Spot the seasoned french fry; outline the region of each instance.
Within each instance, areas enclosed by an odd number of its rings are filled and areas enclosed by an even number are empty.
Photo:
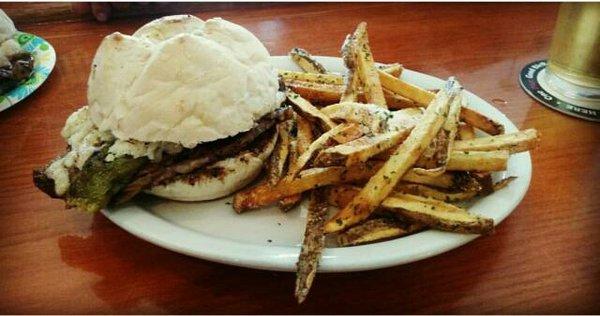
[[[453,232],[479,234],[490,234],[493,230],[494,224],[492,219],[486,218],[471,214],[462,209],[450,204],[434,200],[406,194],[395,194],[383,201],[381,205],[384,208],[396,212],[401,215],[433,228]]]
[[[292,171],[296,169],[299,162],[298,158],[299,158],[298,140],[296,139],[289,143],[288,170],[285,176],[282,176],[280,181],[284,181],[284,180],[292,175]],[[297,195],[288,196],[283,198],[277,202],[279,209],[285,212],[288,211],[299,203],[301,198],[301,194],[295,194]]]
[[[322,105],[328,105],[333,103],[342,102],[343,85],[330,84],[311,82],[296,80],[287,80],[285,83],[287,87],[312,103]],[[391,90],[383,89],[387,104],[390,109],[399,109],[420,106],[412,100],[390,91]],[[364,95],[362,91],[358,91],[358,99],[364,99]]]
[[[454,140],[456,137],[456,133],[458,133],[458,117],[460,114],[461,105],[462,101],[462,91],[454,101],[450,104],[450,108],[448,111],[448,116],[442,127],[442,131],[446,134],[446,138],[448,142],[446,146],[442,151],[445,153],[442,155],[443,159],[439,164],[439,168],[445,171],[445,166],[448,162],[448,158],[450,154],[454,148]]]
[[[325,244],[324,224],[326,220],[328,208],[323,195],[319,190],[314,190],[311,195],[309,209],[308,207],[307,222],[303,242],[297,265],[295,295],[298,303],[302,303],[307,296],[317,271],[318,264]]]
[[[279,181],[283,175],[284,171],[285,164],[287,160],[289,152],[290,135],[289,134],[293,124],[292,120],[288,120],[276,126],[277,128],[278,138],[274,149],[266,166],[267,182],[272,185],[276,185]]]
[[[348,35],[345,40],[342,46],[342,57],[345,65],[347,69],[347,74],[343,84],[344,85],[341,94],[340,98],[340,102],[354,102],[358,100],[360,79],[357,70],[357,64],[356,41],[355,37],[351,35]]]
[[[434,174],[432,175],[443,173],[444,169],[440,166],[443,161],[445,161],[448,154],[447,150],[449,143],[448,135],[441,129],[440,129],[429,145],[425,150],[416,163],[414,169],[417,173],[428,174]]]
[[[450,192],[442,191],[423,185],[418,184],[400,183],[395,189],[395,191],[389,196],[395,196],[399,194],[407,194],[413,196],[420,196],[425,198],[429,198],[448,203],[467,200],[475,197],[478,193],[477,191],[455,192]],[[340,207],[345,207],[357,195],[360,190],[360,187],[344,184],[342,185],[332,186],[324,189],[327,199],[327,203],[333,206]],[[450,211],[457,211],[454,208]]]
[[[304,192],[311,189],[324,186],[347,183],[353,183],[367,180],[373,176],[382,166],[384,162],[378,161],[369,161],[351,168],[341,167],[332,167],[307,169],[299,173],[298,176],[291,181],[280,181],[275,187],[264,184],[260,184],[251,188],[238,192],[234,196],[233,206],[237,213],[241,213],[250,210],[270,205],[285,197]],[[446,173],[436,177],[426,176],[414,174],[414,172],[408,171],[403,178],[403,180],[409,182],[429,185],[441,188],[450,188],[455,186],[455,175],[450,173]]]
[[[384,95],[388,108],[396,110],[401,109],[416,107],[418,106],[414,101],[394,92],[388,89],[383,88]]]
[[[458,206],[441,201],[436,199],[414,195],[402,193],[393,193],[391,197],[402,200],[400,208],[401,206],[409,210],[419,210],[422,208],[432,209],[444,212],[456,213],[465,212],[465,210]]]
[[[298,162],[291,167],[285,180],[289,181],[295,177],[306,165],[314,156],[317,152],[323,148],[334,139],[336,135],[344,134],[346,130],[353,130],[357,128],[354,123],[343,123],[345,124],[340,124],[323,134],[312,143],[311,143],[306,151],[298,158]]]
[[[493,184],[493,191],[497,191],[502,189],[506,187],[508,184],[517,179],[517,177],[513,176],[509,176],[511,177],[508,177],[499,181],[499,182]]]
[[[297,147],[299,155],[300,155],[306,151],[310,145],[314,140],[314,136],[311,124],[308,120],[301,116],[297,116],[297,137],[298,145]]]
[[[419,106],[425,107],[434,99],[435,93],[431,92],[392,76],[389,74],[382,71],[379,71],[380,80],[383,88],[400,95],[413,101]],[[460,116],[461,120],[491,135],[498,135],[504,133],[504,129],[503,125],[472,109],[462,106]]]
[[[465,210],[459,207],[436,199],[409,194],[401,193],[393,193],[381,202],[381,207],[399,214],[403,216],[436,229],[464,233],[468,233],[487,234],[493,230],[493,220],[470,214]],[[356,195],[360,193],[360,188],[349,186],[344,186],[328,192],[327,200],[329,204],[338,205],[344,205],[352,195]],[[334,193],[342,197],[331,197]]]
[[[356,63],[358,76],[363,85],[363,89],[367,102],[379,105],[387,109],[386,101],[383,92],[377,69],[374,62],[373,55],[370,49],[366,22],[361,22],[354,33],[354,44],[352,49],[357,59]]]
[[[284,197],[279,200],[278,202],[278,206],[281,211],[286,212],[287,212],[296,206],[300,203],[302,198],[302,194],[300,193],[301,194],[296,194],[289,196]]]
[[[287,176],[288,176],[294,172],[292,171],[299,167],[298,166],[300,162],[299,158],[300,156],[298,148],[298,142],[297,137],[291,137],[292,140],[290,141],[289,146],[288,165],[288,169],[286,175]]]
[[[299,82],[333,85],[344,85],[344,76],[336,73],[314,73],[279,69],[278,72],[280,77],[286,82],[301,81]],[[400,76],[403,69],[401,64],[395,63],[393,64],[377,66],[379,70],[390,74],[396,77]],[[413,102],[405,98],[405,102]]]
[[[314,138],[312,128],[310,122],[303,117],[299,115],[296,117],[297,129],[296,146],[291,146],[295,151],[294,157],[295,161],[288,169],[288,175],[289,171],[294,169],[298,162],[298,158],[305,152],[313,141]],[[301,193],[282,198],[278,203],[279,208],[284,211],[288,211],[299,203],[302,197]]]
[[[340,98],[340,102],[353,102],[358,101],[359,97],[361,93],[360,84],[360,80],[358,76],[353,69],[349,69],[347,75],[346,80],[344,84]]]
[[[411,128],[422,118],[422,110],[417,108],[409,108],[396,111],[391,111],[384,109],[372,104],[368,104],[352,102],[343,102],[330,105],[320,109],[323,113],[333,120],[351,122],[357,123],[367,127],[372,132],[392,131],[407,128]]]
[[[487,182],[485,173],[476,176],[476,172],[470,173],[472,172],[455,172],[453,180],[454,187],[460,191],[478,191],[480,194],[488,188],[484,188],[485,182]],[[490,183],[490,189],[491,187],[491,181]]]
[[[356,195],[359,192],[360,188],[356,186],[348,184],[341,184],[339,185],[329,186],[322,189],[325,195],[327,203],[332,206],[339,207],[344,207],[351,202],[351,201]]]
[[[488,171],[482,172],[476,172],[472,171],[468,173],[469,178],[470,177],[476,181],[480,187],[479,195],[485,196],[486,195],[492,194],[494,191],[494,185],[493,180],[491,174],[492,173]]]
[[[296,146],[290,146],[295,152],[294,156],[295,161],[294,165],[298,163],[298,159],[303,153],[307,151],[310,145],[313,141],[314,137],[312,129],[310,122],[298,114],[296,118],[297,127]],[[301,200],[303,194],[297,194],[293,195],[287,196],[278,201],[278,207],[283,211],[287,211],[291,209],[298,204]],[[289,171],[295,169],[293,166],[287,169],[289,175]]]
[[[528,129],[526,130],[507,134],[477,138],[470,140],[466,140],[456,141],[454,146],[455,150],[468,151],[487,151],[508,150],[511,154],[526,151],[533,149],[537,146],[539,139],[539,133],[534,129]]]
[[[435,136],[444,123],[450,104],[458,93],[460,89],[456,81],[451,78],[446,85],[436,96],[426,110],[421,120],[415,127],[407,138],[378,172],[372,177],[354,200],[326,223],[326,233],[336,232],[359,222],[369,216],[389,194],[402,177],[418,159],[420,155]]]
[[[340,144],[346,143],[362,137],[367,131],[365,127],[355,123],[342,123],[347,127],[339,133],[333,135],[333,139]]]
[[[305,50],[301,48],[293,48],[289,53],[290,56],[295,63],[303,70],[308,73],[319,73],[324,74],[328,72],[323,65],[317,61]]]
[[[305,99],[310,102],[314,104],[326,105],[339,102],[342,92],[342,86],[338,85],[326,84],[313,83],[300,81],[286,81],[286,87],[298,94]]]
[[[428,185],[440,188],[450,188],[455,186],[455,175],[451,173],[444,173],[440,175],[435,176],[423,174],[419,174],[415,172],[412,169],[407,171],[401,180],[408,182]]]
[[[378,132],[383,130],[385,122],[393,114],[390,112],[382,109],[376,105],[352,102],[342,102],[336,104],[330,105],[321,109],[322,114],[323,113],[333,120],[342,120],[348,122],[352,122],[366,126],[371,131]]]
[[[460,151],[456,150],[451,153],[447,166],[447,170],[462,171],[477,171],[481,172],[506,170],[509,157],[509,153],[507,150],[491,151],[486,152],[482,151]]]
[[[461,109],[462,97],[462,91],[452,102],[449,109],[448,114],[443,126],[417,162],[414,171],[423,174],[428,174],[433,176],[441,174],[445,172],[448,159],[452,150],[458,127],[459,119],[459,114]]]
[[[278,70],[279,76],[285,81],[300,81],[310,83],[327,84],[342,85],[344,81],[342,76],[335,74],[323,73],[325,74],[318,73],[300,72],[284,70]]]
[[[466,123],[462,122],[459,124],[458,131],[458,139],[461,140],[468,140],[473,139],[476,137],[474,127]]]
[[[479,193],[476,191],[467,191],[453,192],[440,189],[433,188],[425,185],[417,184],[406,183],[402,183],[395,187],[396,192],[409,194],[421,196],[431,198],[449,203],[449,202],[453,202],[464,201],[474,198]]]
[[[461,110],[460,117],[461,120],[476,128],[477,128],[491,135],[499,135],[505,132],[503,125],[470,108],[463,106]]]
[[[386,126],[388,131],[392,131],[402,129],[412,129],[422,118],[425,111],[423,108],[408,108],[395,111],[390,111],[391,115],[389,118],[386,118]]]
[[[309,102],[296,93],[289,90],[287,92],[287,98],[292,104],[295,110],[299,112],[299,114],[304,116],[308,120],[316,122],[323,130],[327,131],[333,128],[337,125],[328,117],[315,107]]]
[[[492,171],[499,171],[506,170],[508,158],[509,158],[508,151],[504,150],[492,151],[467,151],[455,150],[450,153],[449,159],[445,169],[452,171],[477,171],[481,172]],[[424,173],[423,170],[415,170],[418,168],[413,168],[411,171],[415,174],[428,176],[434,178],[439,175],[436,173]],[[376,158],[380,160],[385,160],[390,155],[388,150],[384,153],[378,154]],[[342,159],[338,157],[338,161]]]
[[[362,165],[349,169],[342,167],[312,168],[299,173],[298,177],[290,181],[282,181],[274,187],[266,185],[259,185],[239,192],[234,195],[233,207],[239,213],[252,209],[254,209],[273,204],[284,197],[300,193],[319,187],[335,184],[348,183],[368,179],[383,164],[380,162],[368,162]]]
[[[398,63],[394,63],[392,64],[382,65],[378,65],[376,66],[378,70],[381,70],[395,77],[400,77],[404,69],[402,65]]]
[[[389,90],[404,97],[414,101],[420,106],[424,107],[428,106],[430,102],[435,98],[435,94],[412,84],[406,82],[387,73],[382,71],[378,71],[380,81],[383,87],[384,88]]]
[[[403,129],[396,131],[392,131],[380,134],[375,134],[367,135],[352,141],[322,150],[313,163],[317,166],[325,166],[344,165],[348,167],[352,165],[366,161],[373,156],[392,147],[397,145],[407,137],[411,129]]]
[[[404,193],[392,192],[388,198],[393,197],[400,199],[403,206],[398,207],[405,207],[411,209],[420,209],[425,203],[430,209],[432,205],[437,209],[446,212],[461,212],[465,210],[454,205],[446,203],[438,199]],[[356,196],[361,191],[360,187],[349,185],[341,185],[332,189],[324,191],[327,197],[327,201],[330,205],[334,205],[339,207],[343,207],[348,205],[352,198]],[[332,197],[334,194],[339,196],[335,197]]]
[[[338,245],[343,247],[350,246],[354,246],[397,237],[406,236],[422,229],[426,227],[420,223],[407,224],[388,218],[377,218],[375,219],[368,220],[341,233],[337,237]]]

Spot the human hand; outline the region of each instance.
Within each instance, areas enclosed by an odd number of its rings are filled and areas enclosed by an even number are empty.
[[[167,2],[80,2],[76,3],[72,3],[71,6],[73,12],[81,15],[90,14],[97,20],[101,22],[105,22],[112,18],[123,17],[127,17],[162,14],[162,15],[180,13],[190,11],[188,10],[182,10],[181,6]]]
[[[130,3],[122,2],[109,3],[109,2],[76,2],[71,4],[72,11],[79,14],[86,14],[91,12],[95,19],[101,22],[105,22],[109,20],[114,10],[126,10],[130,7]]]

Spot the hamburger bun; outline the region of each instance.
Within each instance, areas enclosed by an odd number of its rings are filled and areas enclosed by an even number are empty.
[[[201,201],[217,199],[231,194],[246,186],[256,178],[260,173],[265,162],[271,154],[274,148],[277,138],[277,134],[273,133],[271,137],[258,148],[252,151],[248,151],[242,152],[236,156],[222,160],[207,167],[197,172],[180,176],[173,181],[164,185],[155,186],[145,192],[153,195],[173,200],[182,201]]]
[[[88,82],[88,102],[91,120],[101,132],[108,131],[119,140],[140,142],[177,144],[185,148],[193,148],[200,144],[217,141],[243,133],[255,127],[257,121],[280,107],[285,95],[280,91],[277,72],[270,63],[268,50],[252,33],[238,25],[216,17],[205,21],[190,15],[177,15],[160,18],[143,26],[130,36],[116,32],[104,38],[94,58]],[[245,186],[256,178],[273,149],[274,137],[258,149],[245,149],[236,155],[201,168],[189,174],[179,175],[165,184],[146,189],[147,193],[170,199],[184,201],[201,201],[219,198],[230,194]]]
[[[269,61],[270,55],[264,46],[251,32],[236,24],[217,18],[203,21],[189,14],[162,18],[149,23],[130,36],[116,32],[104,38],[95,55],[88,81],[88,100],[92,121],[102,131],[109,131],[119,139],[147,142],[169,142],[192,148],[199,144],[225,138],[251,129],[259,118],[279,107],[284,97],[279,88],[277,73]]]
[[[0,43],[12,38],[14,34],[17,30],[13,22],[7,14],[1,9],[0,10]]]

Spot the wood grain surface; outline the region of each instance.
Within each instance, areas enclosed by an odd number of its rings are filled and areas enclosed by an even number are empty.
[[[378,62],[400,62],[409,68],[441,77],[457,76],[467,89],[492,102],[521,128],[537,128],[542,134],[541,148],[533,152],[533,178],[525,199],[491,236],[486,236],[453,251],[420,262],[369,272],[319,275],[306,302],[298,307],[293,298],[294,274],[274,273],[226,266],[173,253],[131,236],[101,216],[65,210],[62,202],[50,199],[32,185],[31,170],[51,160],[66,147],[58,132],[69,114],[86,103],[86,82],[93,55],[102,38],[113,31],[131,33],[151,18],[121,19],[102,24],[91,21],[19,24],[20,29],[43,36],[54,45],[59,60],[49,80],[30,97],[0,115],[0,313],[596,313],[600,312],[600,125],[566,116],[546,108],[529,98],[518,86],[518,73],[527,62],[546,58],[557,11],[557,4],[311,4],[232,5],[192,12],[202,18],[220,16],[247,27],[259,37],[273,55],[286,54],[291,47],[301,46],[318,55],[338,56],[342,39],[362,20],[368,21],[372,49]]]

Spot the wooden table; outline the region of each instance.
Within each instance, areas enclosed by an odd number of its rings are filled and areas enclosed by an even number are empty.
[[[114,31],[131,33],[150,19],[115,20],[105,24],[87,21],[20,26],[22,30],[43,36],[55,46],[58,56],[57,66],[48,81],[32,96],[0,116],[0,313],[444,313],[600,313],[600,125],[572,118],[545,108],[528,97],[518,86],[517,74],[526,63],[546,57],[557,10],[557,4],[331,4],[235,5],[194,12],[202,18],[220,16],[240,24],[257,34],[273,55],[284,55],[293,46],[302,46],[315,54],[337,56],[343,38],[361,19],[368,22],[373,52],[379,62],[402,62],[406,67],[441,77],[456,75],[467,88],[489,101],[497,99],[496,106],[521,128],[536,127],[542,134],[541,147],[532,153],[534,170],[529,192],[513,214],[497,227],[496,233],[445,254],[411,264],[369,272],[319,275],[307,301],[298,307],[292,297],[294,274],[258,271],[217,264],[173,253],[138,239],[113,225],[103,216],[63,210],[63,202],[50,199],[32,185],[31,170],[46,163],[66,147],[58,133],[68,115],[86,102],[86,82],[92,57],[103,36]]]

